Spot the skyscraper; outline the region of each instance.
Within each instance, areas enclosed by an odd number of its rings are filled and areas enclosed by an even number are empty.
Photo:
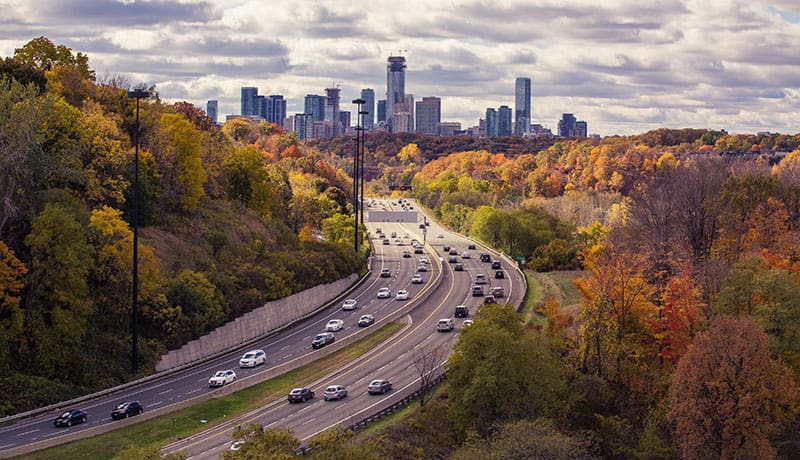
[[[332,128],[331,133],[332,137],[336,137],[342,133],[339,113],[340,109],[340,88],[326,88],[325,111],[325,121],[331,122]]]
[[[266,102],[266,109],[264,117],[267,121],[280,125],[283,123],[283,119],[286,117],[286,101],[282,95],[270,95]]]
[[[324,96],[318,95],[314,95],[310,94],[305,96],[304,109],[305,113],[312,115],[314,121],[323,121],[325,118],[325,100]]]
[[[306,113],[301,114],[295,114],[293,118],[294,118],[294,130],[297,134],[299,140],[303,140],[310,139],[314,137],[314,124],[313,115]]]
[[[441,99],[437,97],[423,97],[422,101],[416,102],[416,132],[431,135],[437,135],[439,123],[441,122]]]
[[[487,108],[486,112],[485,129],[485,135],[488,137],[493,137],[498,135],[498,126],[497,111],[493,108]]]
[[[532,104],[531,91],[531,79],[526,77],[517,77],[515,84],[515,135],[520,136],[530,132]]]
[[[574,137],[586,138],[588,135],[588,126],[586,121],[577,121],[575,124],[575,128]]]
[[[340,122],[344,133],[351,125],[351,112],[349,111],[341,111],[339,112],[339,116]]]
[[[385,125],[386,121],[386,100],[384,99],[380,99],[382,100],[378,100],[376,108],[377,120],[378,123],[384,122]]]
[[[498,108],[497,122],[498,130],[497,136],[512,136],[512,112],[510,107],[503,105]]]
[[[258,89],[255,87],[241,87],[241,115],[244,116],[255,115],[259,115],[256,111],[256,99],[258,95]]]
[[[577,121],[575,116],[571,113],[563,113],[562,118],[558,123],[558,136],[566,138],[573,137],[575,136],[576,124]]]
[[[363,115],[363,120],[357,118],[357,120],[361,120],[364,129],[368,131],[372,130],[375,120],[375,92],[372,88],[361,89],[361,99],[365,101],[362,107],[362,111],[367,112],[367,113]]]
[[[405,68],[406,70],[405,58],[401,56],[391,56],[388,58],[387,71],[387,79],[386,120],[389,128],[389,132],[394,132],[392,125],[393,116],[396,112],[395,105],[405,103]]]
[[[217,123],[218,113],[218,100],[207,100],[207,106],[206,113],[208,117],[210,117],[215,124]]]

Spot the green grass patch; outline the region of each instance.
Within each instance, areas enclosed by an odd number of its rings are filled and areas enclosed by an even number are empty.
[[[282,375],[241,390],[228,396],[214,399],[147,421],[116,430],[94,437],[39,451],[18,458],[50,460],[65,460],[77,458],[112,459],[120,452],[133,445],[140,447],[159,447],[169,442],[185,437],[221,423],[228,417],[240,415],[284,396],[300,382],[311,382],[341,368],[371,350],[401,329],[403,325],[399,323],[390,323],[350,346],[318,359],[310,364],[288,372]]]
[[[544,325],[544,317],[538,314],[537,310],[544,305],[544,299],[551,296],[557,301],[560,308],[570,314],[574,308],[581,300],[581,294],[573,284],[574,280],[583,275],[584,271],[567,271],[543,272],[525,271],[529,287],[529,294],[523,309],[523,314],[528,323]]]

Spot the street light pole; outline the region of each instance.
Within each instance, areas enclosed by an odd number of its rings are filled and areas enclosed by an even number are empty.
[[[133,373],[138,375],[139,367],[138,344],[138,187],[139,165],[139,133],[140,129],[139,118],[139,111],[140,99],[145,98],[149,96],[149,92],[142,90],[128,91],[128,97],[132,97],[136,99],[135,140],[134,175],[133,214],[133,244],[132,293],[132,301],[131,324],[132,342],[131,361]]]
[[[360,145],[360,185],[361,203],[362,207],[361,212],[361,224],[364,225],[364,213],[363,209],[364,191],[364,176],[365,154],[365,137],[364,116],[370,112],[361,110],[361,106],[360,104],[358,113],[359,117],[359,129],[361,138]],[[367,101],[362,100],[362,104]]]
[[[359,151],[361,147],[361,137],[363,128],[361,126],[360,118],[356,128],[353,176],[354,185],[353,192],[353,201],[355,214],[354,217],[354,244],[355,252],[358,253],[359,249],[358,235],[359,219],[359,209],[361,212],[361,223],[363,223],[363,210],[361,207],[359,200],[359,172],[360,168],[359,164]],[[360,99],[355,99],[351,102],[357,105],[358,113],[361,113],[361,106],[367,101]],[[363,194],[363,183],[362,185],[362,196]]]

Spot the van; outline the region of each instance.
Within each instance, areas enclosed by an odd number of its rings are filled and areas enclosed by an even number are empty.
[[[468,317],[469,313],[468,309],[466,305],[459,305],[455,307],[455,311],[454,316],[457,318],[464,317]]]

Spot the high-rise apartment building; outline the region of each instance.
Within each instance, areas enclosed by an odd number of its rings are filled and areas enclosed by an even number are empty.
[[[294,124],[293,129],[297,134],[299,140],[303,140],[310,139],[314,137],[314,120],[312,115],[307,113],[300,114],[295,114],[293,118],[294,118]]]
[[[423,97],[422,101],[416,102],[416,132],[431,135],[438,135],[438,126],[441,121],[441,99],[437,97]]]
[[[208,117],[210,117],[215,124],[217,123],[218,115],[218,100],[208,100],[207,105],[206,113]]]
[[[413,94],[406,94],[404,98],[404,103],[403,107],[404,111],[408,114],[408,120],[409,132],[413,132],[415,127],[415,99]]]
[[[362,106],[362,111],[367,112],[363,117],[358,119],[365,130],[369,131],[372,130],[375,122],[375,94],[374,90],[370,88],[366,88],[361,90],[360,98],[366,102]]]
[[[575,124],[575,128],[574,137],[587,138],[588,136],[588,126],[586,121],[577,121]]]
[[[340,123],[342,127],[343,132],[345,132],[351,125],[351,112],[349,111],[340,111],[339,113],[339,117]]]
[[[382,99],[378,101],[376,107],[377,123],[382,123],[380,122],[386,123],[386,100]]]
[[[558,136],[566,138],[575,137],[576,125],[577,121],[575,116],[571,113],[563,113],[561,119],[558,123]]]
[[[487,108],[486,112],[485,127],[485,135],[488,137],[493,137],[498,135],[498,124],[497,111],[493,108]]]
[[[281,125],[286,115],[286,101],[282,95],[270,95],[266,100],[265,113],[261,116],[269,122]]]
[[[531,79],[526,77],[517,77],[515,84],[515,135],[522,136],[530,132],[532,105]]]
[[[389,132],[395,132],[393,128],[393,123],[394,115],[397,111],[395,105],[405,103],[405,71],[406,67],[405,58],[401,56],[389,56],[387,66],[387,81],[386,118]]]
[[[498,136],[512,136],[512,111],[510,107],[503,105],[498,108],[497,116]]]
[[[330,122],[332,126],[331,129],[331,136],[335,137],[342,134],[339,111],[340,113],[340,88],[333,87],[335,88],[326,88],[325,109],[325,121]]]
[[[312,115],[314,121],[323,121],[325,117],[325,96],[309,94],[305,96],[304,105],[304,113]]]
[[[241,116],[259,115],[256,109],[256,102],[258,94],[258,89],[255,87],[241,87]]]

